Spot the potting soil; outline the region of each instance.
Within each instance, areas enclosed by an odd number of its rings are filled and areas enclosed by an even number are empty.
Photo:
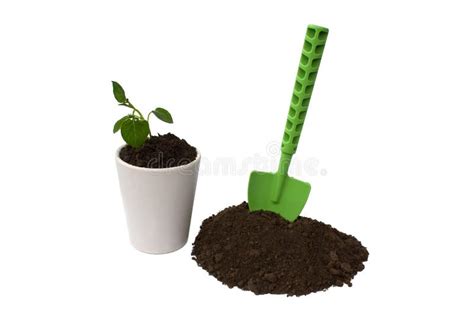
[[[173,134],[169,133],[168,134],[156,136],[152,136],[148,139],[141,148],[134,148],[129,145],[123,147],[120,152],[119,157],[124,161],[135,166],[149,168],[167,168],[185,165],[195,160],[197,156],[196,148],[190,145],[183,139],[181,139]]]
[[[200,231],[193,244],[192,257],[198,265],[225,285],[251,291],[256,294],[282,294],[299,296],[325,290],[333,286],[352,285],[352,280],[357,273],[363,270],[369,254],[367,250],[355,237],[341,232],[331,226],[310,218],[300,217],[292,223],[287,221],[275,213],[266,211],[249,212],[248,206],[245,202],[237,206],[229,207],[203,221]]]

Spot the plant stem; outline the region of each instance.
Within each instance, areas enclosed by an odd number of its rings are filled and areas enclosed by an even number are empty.
[[[135,107],[127,98],[127,104],[133,108],[134,112],[137,112],[144,121],[145,119],[141,112],[136,108]]]
[[[152,111],[150,111],[147,116],[148,127],[149,126],[150,126],[149,120],[150,116],[150,113],[151,115]],[[152,137],[151,130],[150,128],[149,131],[149,136]]]

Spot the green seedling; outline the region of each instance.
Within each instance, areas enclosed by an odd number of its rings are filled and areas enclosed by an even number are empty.
[[[129,100],[126,96],[125,91],[119,83],[112,81],[113,91],[114,96],[117,101],[119,106],[123,106],[131,109],[132,113],[123,117],[116,122],[113,128],[114,134],[120,130],[123,140],[129,145],[135,148],[139,148],[144,144],[148,137],[151,137],[150,125],[149,123],[151,114],[152,114],[162,121],[171,124],[173,123],[173,119],[170,113],[166,109],[159,107],[149,112],[146,118],[143,115]]]

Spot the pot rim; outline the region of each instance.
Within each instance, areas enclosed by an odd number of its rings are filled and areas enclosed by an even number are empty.
[[[126,144],[122,144],[116,151],[115,156],[117,163],[119,163],[124,166],[131,169],[134,169],[146,172],[155,173],[162,173],[172,171],[178,171],[187,168],[194,167],[200,160],[201,156],[200,151],[196,148],[197,155],[195,159],[196,160],[194,160],[187,164],[173,167],[163,168],[151,168],[141,167],[135,166],[124,161],[119,157],[119,154],[122,148],[123,148],[127,145]]]

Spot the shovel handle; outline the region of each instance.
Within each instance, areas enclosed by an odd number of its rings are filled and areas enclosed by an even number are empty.
[[[294,88],[289,111],[282,142],[281,151],[286,154],[293,155],[296,151],[297,147],[309,104],[322,56],[328,34],[328,29],[326,28],[314,25],[309,25],[307,30]]]

